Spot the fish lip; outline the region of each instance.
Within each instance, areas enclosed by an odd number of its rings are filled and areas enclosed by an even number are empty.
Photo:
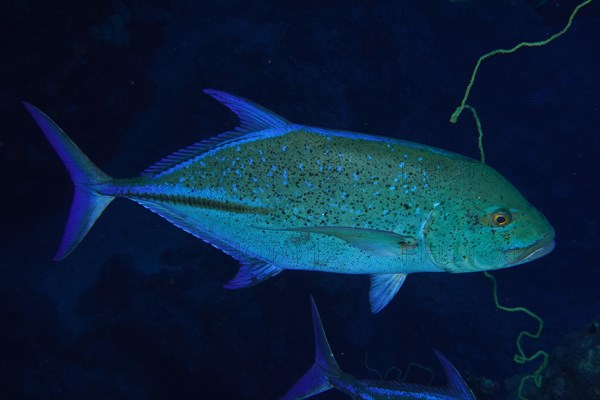
[[[554,232],[549,232],[544,235],[544,237],[533,244],[525,247],[513,249],[506,252],[506,258],[510,265],[514,265],[526,263],[542,257],[550,253],[555,248]]]

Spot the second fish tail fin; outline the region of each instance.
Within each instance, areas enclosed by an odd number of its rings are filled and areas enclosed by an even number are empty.
[[[75,187],[73,201],[63,237],[58,251],[53,260],[61,260],[71,253],[83,239],[97,219],[115,197],[101,194],[96,190],[99,185],[111,182],[112,178],[100,170],[79,148],[66,134],[60,127],[38,108],[28,103],[22,102],[40,128],[61,159],[68,171]]]
[[[314,300],[311,295],[311,303],[313,326],[315,345],[315,362],[311,367],[285,395],[280,400],[299,400],[308,398],[333,388],[334,386],[330,381],[330,377],[340,376],[342,372],[332,352],[325,333],[317,307]]]

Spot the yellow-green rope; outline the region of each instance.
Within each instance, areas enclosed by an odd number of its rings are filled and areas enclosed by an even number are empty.
[[[532,42],[522,42],[509,49],[496,49],[480,57],[476,63],[461,103],[450,117],[450,123],[456,123],[460,115],[466,106],[467,101],[481,63],[486,59],[498,54],[508,54],[513,53],[524,47],[539,47],[547,44],[566,33],[569,28],[571,27],[573,19],[580,9],[589,4],[593,0],[585,0],[574,9],[569,18],[567,23],[563,29],[544,40]]]
[[[540,357],[543,359],[540,365],[532,374],[524,376],[519,383],[518,394],[520,400],[528,400],[523,394],[523,389],[527,380],[533,380],[534,384],[539,388],[542,384],[542,373],[547,366],[549,356],[547,352],[540,350],[527,357],[522,347],[522,341],[524,337],[535,339],[539,339],[543,330],[544,322],[542,318],[525,307],[507,307],[500,304],[498,300],[497,289],[497,282],[494,276],[487,272],[483,272],[486,276],[493,281],[493,297],[496,307],[501,310],[507,312],[521,312],[526,314],[538,322],[538,328],[534,333],[524,330],[519,333],[516,340],[517,354],[514,355],[513,359],[516,363],[523,364],[530,362]],[[547,44],[566,33],[571,26],[574,18],[581,8],[589,4],[593,0],[585,0],[573,9],[567,23],[563,29],[544,40],[532,42],[522,42],[509,49],[496,49],[480,57],[476,63],[461,103],[450,117],[450,123],[456,123],[461,114],[464,109],[469,109],[472,113],[478,132],[478,146],[481,162],[485,164],[485,154],[483,144],[483,132],[480,119],[474,107],[467,104],[468,99],[481,63],[486,59],[498,54],[508,54],[513,53],[524,47],[539,47]]]
[[[392,372],[396,372],[397,374],[396,380],[402,382],[406,380],[410,372],[411,368],[419,368],[423,370],[428,372],[430,376],[428,383],[429,386],[433,382],[434,376],[434,371],[430,368],[414,362],[409,362],[404,372],[399,368],[395,366],[389,367],[384,375],[378,370],[368,364],[368,353],[365,353],[365,359],[364,363],[366,369],[377,375],[381,380],[388,380]]]
[[[542,356],[542,361],[539,367],[535,370],[533,374],[527,375],[522,378],[519,385],[518,390],[519,399],[524,400],[528,400],[522,393],[526,381],[532,379],[538,388],[542,386],[542,372],[547,366],[549,354],[543,350],[539,350],[530,356],[527,357],[522,347],[522,341],[524,337],[528,337],[532,339],[539,339],[544,326],[544,322],[542,318],[528,309],[522,306],[516,307],[510,307],[504,306],[499,303],[497,291],[497,282],[494,276],[486,271],[485,276],[492,280],[493,286],[493,297],[495,305],[500,310],[513,313],[517,312],[521,312],[526,314],[538,322],[538,329],[533,333],[526,330],[521,331],[517,337],[516,341],[517,353],[513,356],[513,360],[519,364],[524,364],[532,361]]]

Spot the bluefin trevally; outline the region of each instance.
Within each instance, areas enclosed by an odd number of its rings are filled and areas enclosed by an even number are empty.
[[[311,303],[315,349],[315,363],[280,400],[299,400],[311,397],[328,390],[334,388],[348,395],[353,399],[376,400],[408,400],[413,399],[436,400],[476,400],[474,394],[451,363],[439,351],[434,351],[444,370],[446,376],[447,384],[441,387],[427,386],[396,381],[359,379],[341,370],[334,356],[327,339],[316,304],[311,296]]]
[[[550,252],[554,246],[554,231],[546,218],[523,197],[506,179],[486,164],[445,150],[392,138],[295,124],[248,100],[216,90],[204,90],[237,115],[242,123],[235,129],[179,150],[146,169],[138,178],[114,179],[97,168],[59,127],[34,105],[24,104],[68,169],[75,186],[74,197],[65,231],[55,259],[61,260],[74,250],[109,203],[118,196],[135,201],[179,227],[237,259],[241,265],[239,272],[225,287],[232,288],[250,286],[290,269],[353,274],[369,274],[371,278],[370,301],[372,312],[378,312],[392,299],[403,283],[407,274],[418,272],[473,272],[509,267],[536,259]]]

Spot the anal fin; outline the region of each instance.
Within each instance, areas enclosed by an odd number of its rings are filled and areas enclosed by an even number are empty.
[[[272,264],[260,260],[250,259],[243,260],[239,270],[235,277],[224,286],[226,289],[235,289],[253,286],[278,274],[283,271],[283,269]]]
[[[140,199],[134,198],[135,201],[164,218],[176,226],[210,244],[240,262],[241,266],[236,276],[224,286],[229,289],[236,289],[255,285],[263,281],[280,273],[283,269],[269,263],[243,251],[238,247],[230,244],[218,237],[213,233],[206,230],[196,224],[191,223],[182,216],[174,212],[163,204]]]

